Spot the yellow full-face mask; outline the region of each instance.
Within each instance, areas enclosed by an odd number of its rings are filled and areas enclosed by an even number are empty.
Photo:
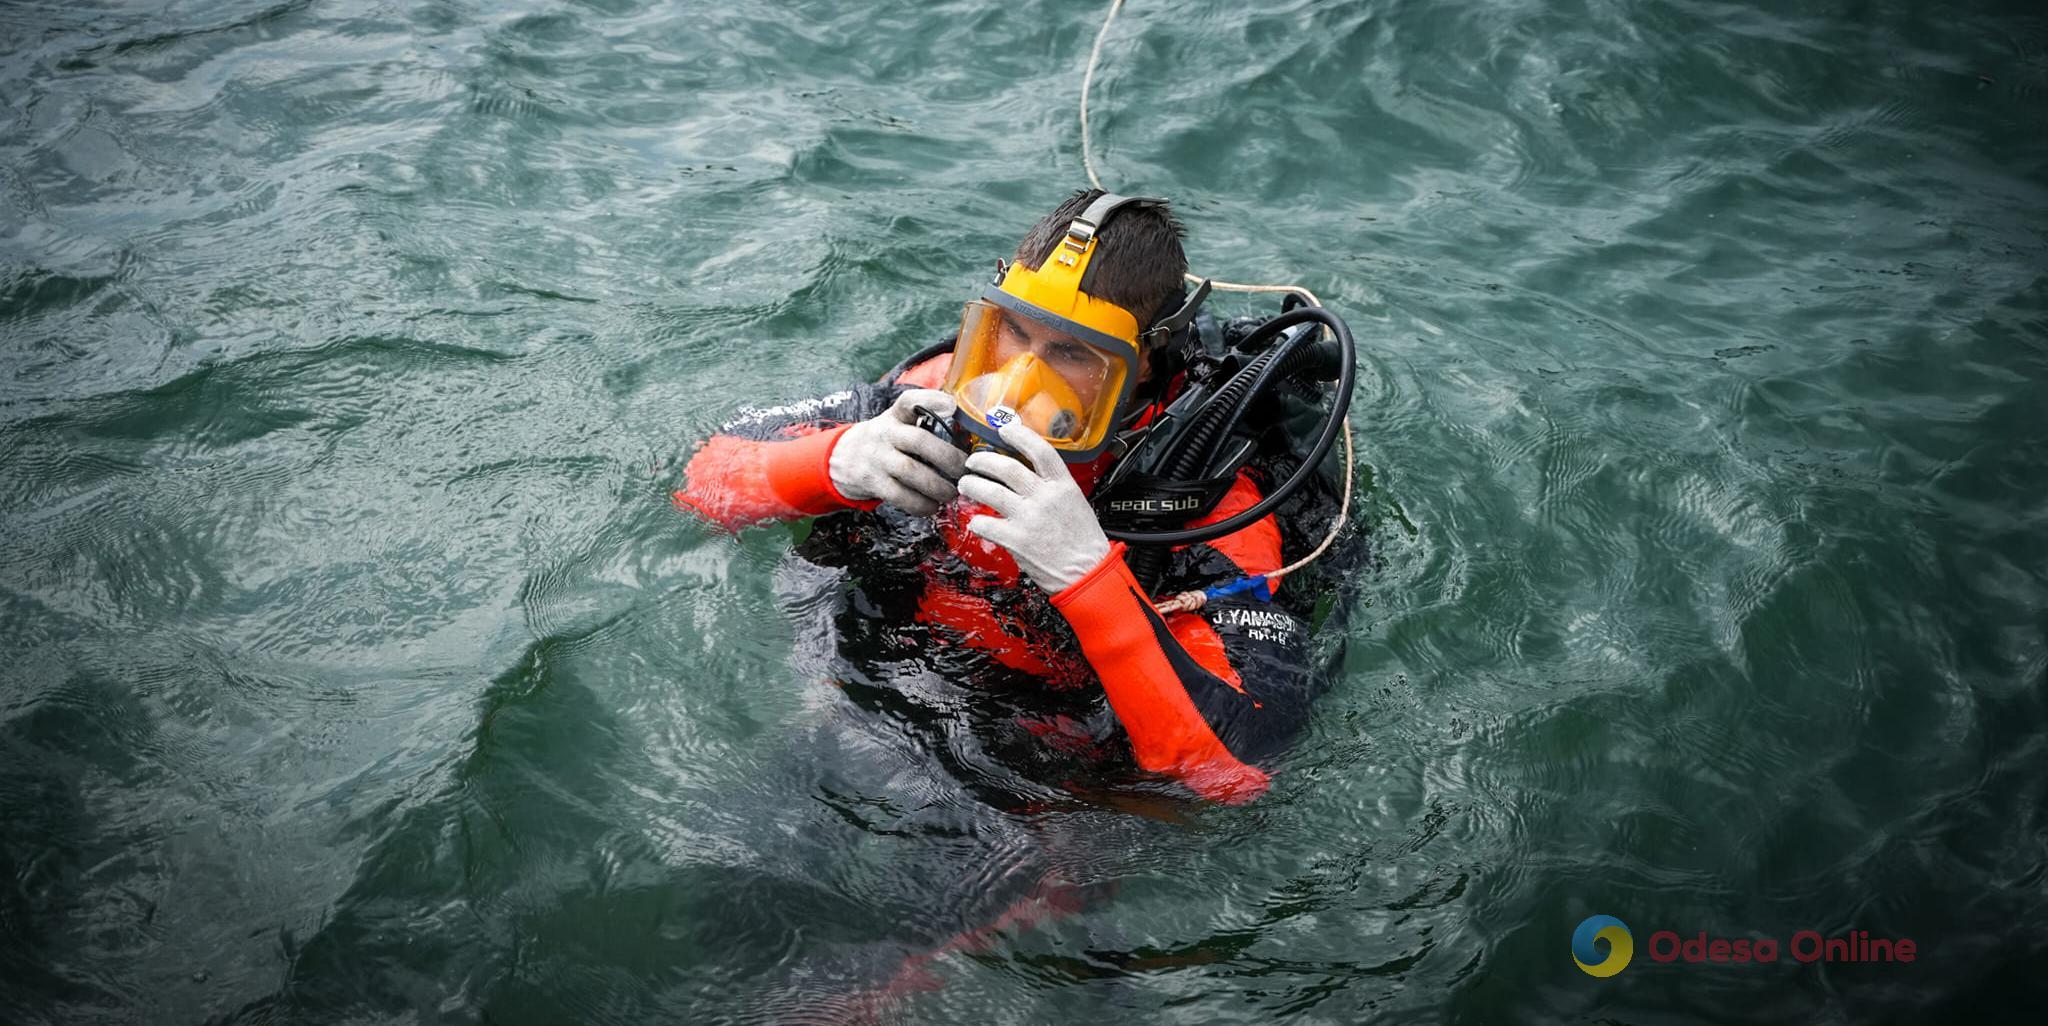
[[[1087,338],[1068,324],[1050,321],[996,288],[967,305],[946,388],[958,402],[969,429],[995,443],[1001,408],[1009,408],[1070,461],[1086,460],[1101,450],[1135,379],[1136,346],[1114,338]]]
[[[997,280],[966,306],[945,389],[958,399],[964,427],[998,446],[999,409],[1013,410],[1070,462],[1090,461],[1108,445],[1137,385],[1142,345],[1160,346],[1187,327],[1210,288],[1204,280],[1180,309],[1147,328],[1133,312],[1083,291],[1098,246],[1097,231],[1120,207],[1133,204],[1161,204],[1165,201],[1103,194],[1091,202],[1037,269],[1014,264],[1001,268]]]
[[[1018,264],[1004,267],[999,280],[966,306],[946,388],[958,399],[967,427],[992,442],[997,441],[990,414],[1000,406],[1012,409],[1071,463],[1090,460],[1106,446],[1120,410],[1134,388],[1138,374],[1140,323],[1130,311],[1082,291],[1081,285],[1097,248],[1096,225],[1125,198],[1106,197],[1069,226],[1068,233],[1036,270]]]

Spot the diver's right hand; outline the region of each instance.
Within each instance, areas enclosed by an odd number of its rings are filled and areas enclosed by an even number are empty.
[[[832,485],[842,496],[854,500],[878,499],[915,516],[931,515],[956,496],[955,482],[965,473],[965,453],[915,424],[919,408],[949,420],[955,411],[955,399],[943,391],[916,388],[902,394],[886,412],[848,428],[832,449],[827,466]]]

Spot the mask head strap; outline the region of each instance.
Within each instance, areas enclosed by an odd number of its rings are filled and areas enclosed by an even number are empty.
[[[1164,205],[1166,200],[1147,197],[1128,197],[1105,192],[1089,204],[1080,215],[1071,222],[1061,243],[1061,248],[1070,252],[1054,254],[1063,263],[1072,264],[1078,261],[1083,261],[1079,286],[1082,291],[1092,293],[1093,271],[1091,253],[1098,232],[1118,210],[1128,205]]]
[[[1105,192],[1093,201],[1069,226],[1061,246],[1070,253],[1060,254],[1064,262],[1087,261],[1082,266],[1079,288],[1094,295],[1091,287],[1093,275],[1091,251],[1099,231],[1116,212],[1127,206],[1165,206],[1166,200],[1149,197],[1130,197]],[[1139,340],[1149,348],[1168,347],[1190,323],[1211,291],[1211,281],[1203,279],[1179,307],[1140,332]]]

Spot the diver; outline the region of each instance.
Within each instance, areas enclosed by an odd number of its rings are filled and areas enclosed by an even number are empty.
[[[907,359],[877,382],[770,409],[742,409],[690,458],[673,503],[730,530],[761,521],[816,518],[798,553],[824,566],[856,566],[861,595],[841,628],[877,645],[896,643],[911,657],[962,653],[1032,683],[1000,690],[1028,742],[1130,763],[1215,801],[1244,802],[1267,790],[1271,764],[1302,728],[1324,676],[1311,660],[1303,594],[1275,602],[1262,577],[1314,542],[1329,504],[1297,498],[1216,537],[1137,552],[1110,537],[1114,524],[1177,528],[1181,538],[1252,512],[1292,470],[1291,487],[1326,453],[1341,405],[1312,455],[1242,442],[1231,460],[1195,461],[1209,477],[1194,487],[1152,473],[1127,474],[1131,497],[1105,502],[1104,483],[1119,480],[1118,461],[1192,423],[1219,439],[1255,437],[1237,406],[1221,422],[1192,415],[1196,370],[1213,369],[1206,393],[1246,391],[1221,377],[1275,376],[1281,332],[1261,330],[1269,352],[1217,370],[1215,319],[1198,313],[1209,286],[1188,290],[1182,227],[1164,201],[1081,190],[1032,227],[992,283],[966,305],[958,336]],[[1208,588],[1202,609],[1178,609],[1151,596]],[[1283,314],[1291,335],[1306,336],[1314,321]]]

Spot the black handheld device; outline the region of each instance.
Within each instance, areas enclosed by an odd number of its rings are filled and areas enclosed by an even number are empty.
[[[981,434],[960,428],[954,419],[941,417],[919,406],[915,416],[915,426],[927,431],[946,442],[969,453],[985,450],[991,450],[1013,458],[1029,467],[1033,466],[1028,458],[1004,445],[992,442]],[[1006,408],[999,407],[991,413],[1001,414]]]

